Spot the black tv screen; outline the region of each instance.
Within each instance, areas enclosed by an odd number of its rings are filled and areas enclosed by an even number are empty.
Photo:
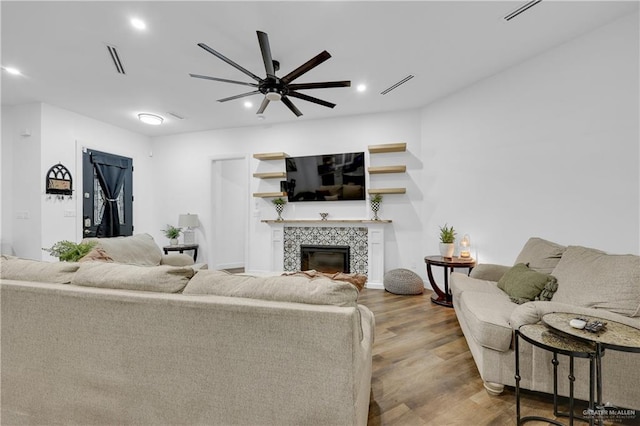
[[[306,201],[328,201],[365,200],[365,167],[364,152],[353,152],[351,153],[329,154],[286,158],[286,181],[282,183],[282,190],[287,192],[289,202]]]

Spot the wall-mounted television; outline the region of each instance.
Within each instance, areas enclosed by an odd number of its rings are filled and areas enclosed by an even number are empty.
[[[336,201],[365,200],[365,157],[364,152],[349,152],[351,153],[327,154],[286,158],[286,181],[282,182],[282,190],[287,193],[289,202],[308,201]]]

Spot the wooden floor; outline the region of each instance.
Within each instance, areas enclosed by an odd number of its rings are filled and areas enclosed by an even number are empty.
[[[491,396],[486,392],[453,310],[430,303],[430,292],[416,296],[397,296],[382,290],[363,289],[358,302],[368,307],[374,313],[376,321],[375,341],[373,349],[372,391],[368,422],[369,426],[390,425],[507,425],[511,426],[516,424],[516,409],[514,388],[506,388],[501,396]],[[526,391],[521,400],[521,412],[523,416],[534,415],[554,418],[551,396]],[[529,422],[528,425],[549,424],[540,422]],[[568,424],[568,419],[562,418],[563,423]]]

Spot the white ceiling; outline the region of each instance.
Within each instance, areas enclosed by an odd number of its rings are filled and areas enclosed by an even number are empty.
[[[638,10],[638,1],[543,1],[508,23],[502,18],[526,1],[298,2],[215,2],[211,1],[137,2],[59,2],[1,1],[1,66],[19,68],[24,75],[14,76],[2,71],[2,105],[12,105],[43,101],[138,133],[153,136],[220,128],[261,125],[420,107],[573,38]],[[255,113],[262,99],[262,94],[223,103],[215,100],[251,91],[249,87],[191,78],[189,73],[253,82],[250,78],[195,45],[201,41],[261,77],[265,74],[255,30],[267,31],[274,59],[281,61],[280,77],[326,49],[333,57],[298,79],[296,83],[351,79],[353,87],[309,90],[303,93],[338,104],[334,109],[291,98],[304,115],[297,119],[284,105],[272,102],[265,112],[265,121],[258,121]],[[166,117],[163,126],[148,126],[137,121],[138,112],[150,112]],[[117,74],[105,44],[116,45],[127,75]],[[416,77],[385,96],[379,93],[411,73]],[[128,21],[135,16],[147,22],[146,31],[135,30]],[[367,92],[356,92],[355,85],[367,84]],[[247,99],[253,102],[251,110],[242,106]],[[168,111],[184,117],[183,121],[168,115]]]

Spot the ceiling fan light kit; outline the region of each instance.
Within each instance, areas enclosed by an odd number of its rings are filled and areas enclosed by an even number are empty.
[[[292,84],[293,81],[330,58],[332,56],[325,50],[283,77],[277,77],[275,73],[280,70],[280,63],[272,58],[268,35],[261,31],[256,31],[266,74],[266,78],[261,78],[236,63],[210,47],[203,43],[198,43],[198,46],[252,78],[257,83],[250,83],[202,75],[196,74],[190,74],[191,77],[253,87],[257,90],[217,100],[221,103],[236,99],[257,94],[263,94],[264,98],[256,114],[263,114],[270,102],[275,101],[281,101],[292,112],[298,117],[303,113],[292,103],[289,97],[293,97],[327,107],[334,108],[335,104],[296,91],[301,90],[327,88],[350,87],[351,81],[340,81]]]

